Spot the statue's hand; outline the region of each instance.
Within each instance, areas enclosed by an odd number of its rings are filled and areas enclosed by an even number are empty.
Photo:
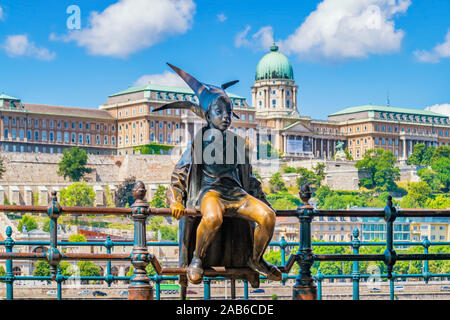
[[[184,211],[185,209],[183,205],[179,202],[175,202],[170,205],[171,213],[171,215],[177,219],[178,220],[184,215]]]

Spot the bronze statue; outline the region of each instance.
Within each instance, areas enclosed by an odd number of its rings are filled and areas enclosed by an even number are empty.
[[[199,99],[199,105],[189,101],[177,101],[153,110],[156,111],[172,108],[188,109],[207,121],[207,125],[200,130],[175,167],[171,179],[168,195],[172,215],[180,220],[180,266],[188,267],[187,279],[195,285],[202,281],[203,271],[205,267],[224,266],[231,268],[250,268],[265,275],[269,280],[281,280],[282,274],[278,268],[266,262],[263,258],[263,254],[273,234],[275,223],[275,212],[262,191],[261,184],[253,174],[250,162],[250,146],[248,141],[228,130],[232,117],[239,118],[233,111],[233,104],[224,90],[239,81],[228,82],[220,87],[203,84],[179,68],[168,64],[190,87]],[[251,276],[243,272],[238,278],[249,280],[253,287],[260,284],[256,272]],[[202,217],[193,217],[183,216],[185,208],[200,208]],[[225,212],[232,213],[232,218],[224,217]]]

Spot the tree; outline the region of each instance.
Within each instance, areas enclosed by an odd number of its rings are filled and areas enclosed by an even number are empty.
[[[90,173],[92,169],[86,167],[88,156],[86,151],[77,147],[72,147],[72,148],[64,150],[62,158],[58,165],[59,166],[58,175],[63,176],[65,180],[68,177],[70,181],[79,181],[85,176],[83,175]]]
[[[327,198],[333,194],[333,192],[329,187],[325,185],[326,186],[322,186],[315,191],[315,193],[314,197],[318,208],[324,208],[324,204],[326,199]]]
[[[282,191],[287,191],[285,184],[286,183],[282,180],[281,173],[279,172],[275,172],[277,173],[274,173],[269,181],[270,185],[270,189],[272,193],[276,193]]]
[[[413,182],[408,184],[408,193],[402,200],[400,204],[404,208],[424,208],[428,199],[430,198],[431,194],[431,189],[427,183],[423,181],[418,182]]]
[[[450,188],[450,157],[440,157],[442,158],[438,158],[431,163],[431,167],[433,170],[437,175],[437,177],[440,181],[443,186],[443,190],[444,192],[448,192]]]
[[[298,207],[298,204],[291,200],[287,198],[279,198],[272,203],[272,207],[276,210],[280,210],[295,209]]]
[[[50,228],[51,222],[50,218],[46,218],[43,224],[42,230],[45,232],[50,232]]]
[[[62,206],[73,206],[86,207],[90,207],[94,205],[95,197],[95,193],[92,187],[91,187],[84,182],[77,182],[79,183],[74,183],[65,188],[61,189],[60,194],[60,202]]]
[[[136,178],[134,177],[128,177],[130,178],[126,178],[123,182],[118,188],[116,192],[116,206],[119,207],[129,207],[134,203],[135,199],[133,195],[133,189],[136,182]]]
[[[161,234],[161,239],[166,240],[170,240],[175,241],[177,240],[177,236],[178,228],[179,227],[175,226],[162,225],[159,230]]]
[[[85,236],[86,235],[80,234],[71,234],[73,235],[69,236],[68,241],[71,242],[87,242],[87,240]]]
[[[391,151],[380,148],[367,150],[364,155],[363,159],[356,162],[355,166],[361,175],[365,174],[369,176],[360,179],[360,186],[370,189],[378,188],[384,191],[392,191],[397,188],[395,181],[400,180],[400,171],[398,167],[395,167],[396,159],[394,155]]]
[[[442,195],[437,195],[435,199],[431,199],[431,198],[426,201],[425,207],[428,209],[446,209],[450,208],[450,199],[448,196]]]
[[[315,183],[316,187],[320,187],[322,182],[325,178],[325,170],[326,166],[325,163],[317,163],[316,166],[313,167],[313,169],[315,176]]]
[[[48,262],[44,260],[40,260],[42,261],[38,261],[35,265],[35,268],[33,272],[33,275],[36,276],[50,276],[51,274],[51,270],[50,266]]]
[[[85,277],[101,276],[100,275],[100,268],[94,263],[90,261],[79,261],[77,264],[78,267],[80,272],[80,276]]]
[[[437,192],[440,190],[441,186],[441,182],[438,176],[435,172],[428,168],[422,168],[417,171],[417,175],[421,178],[421,180],[427,183],[430,187],[433,192]]]
[[[299,189],[301,189],[301,185],[305,184],[309,184],[312,188],[319,187],[317,184],[317,178],[314,172],[302,167],[298,167],[300,168],[297,168],[298,177],[296,180],[297,185]]]
[[[151,207],[158,208],[168,208],[168,205],[166,199],[166,195],[167,187],[162,186],[164,185],[159,185],[152,199],[149,203]]]
[[[22,232],[24,224],[26,227],[28,232],[38,228],[38,225],[34,217],[28,215],[24,215],[20,221],[18,227],[19,232]]]

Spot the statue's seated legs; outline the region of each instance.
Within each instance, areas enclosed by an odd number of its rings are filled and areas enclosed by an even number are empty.
[[[250,268],[263,274],[271,280],[281,280],[282,274],[276,267],[263,260],[262,256],[268,244],[272,237],[276,218],[274,211],[263,202],[249,195],[244,195],[237,201],[227,201],[220,198],[217,192],[213,191],[208,191],[202,198],[200,209],[202,214],[202,218],[197,228],[195,251],[188,270],[188,278],[191,283],[196,284],[200,283],[203,275],[202,260],[212,239],[221,226],[223,221],[223,216],[225,211],[235,212],[237,216],[257,223],[253,236],[253,251],[247,264]],[[239,237],[238,233],[235,237]]]

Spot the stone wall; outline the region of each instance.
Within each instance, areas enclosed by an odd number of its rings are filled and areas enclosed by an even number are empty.
[[[4,153],[2,156],[6,170],[0,181],[0,204],[4,203],[5,199],[11,204],[32,205],[36,202],[32,198],[38,199],[37,205],[47,205],[53,190],[58,191],[73,183],[57,175],[59,161],[63,158],[61,154],[25,153]],[[147,199],[151,199],[159,184],[167,186],[170,181],[170,175],[177,160],[168,155],[131,155],[111,156],[89,155],[87,165],[93,171],[85,177],[86,183],[93,187],[96,194],[96,206],[102,206],[106,205],[106,187],[113,191],[127,178],[134,176],[145,183],[148,191]]]

